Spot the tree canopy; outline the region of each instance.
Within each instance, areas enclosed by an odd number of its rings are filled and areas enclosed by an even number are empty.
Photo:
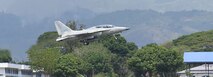
[[[131,69],[135,72],[135,76],[138,77],[142,76],[146,76],[147,73],[149,73],[149,76],[153,76],[151,75],[155,73],[166,72],[175,72],[181,65],[182,61],[182,57],[177,51],[171,50],[166,49],[165,47],[159,46],[156,44],[148,44],[140,49],[134,53],[132,57],[128,59],[128,64],[130,69]]]
[[[5,49],[0,49],[0,62],[11,62],[12,60],[11,55],[9,50]]]
[[[43,71],[48,74],[53,74],[53,73],[56,68],[57,60],[61,55],[60,50],[57,48],[47,48],[43,49],[33,49],[29,51],[28,52],[29,61],[31,65],[31,69],[32,67],[34,70]]]
[[[58,59],[56,63],[57,63],[56,66],[56,70],[55,68],[54,75],[57,77],[75,77],[80,75],[86,72],[87,71],[86,67],[87,69],[87,63],[80,58],[75,56],[75,55],[68,53],[70,54],[66,54],[62,56],[59,58]]]
[[[182,64],[182,57],[181,53],[177,52],[177,50],[172,42],[163,46],[160,46],[156,44],[149,44],[139,49],[133,42],[127,42],[126,39],[119,34],[115,34],[116,38],[112,35],[105,35],[100,37],[92,42],[88,45],[81,44],[79,40],[72,41],[68,39],[68,40],[57,42],[55,40],[58,36],[56,32],[46,32],[41,34],[38,39],[36,44],[31,47],[28,51],[29,62],[32,68],[36,70],[42,70],[49,74],[53,76],[60,77],[72,77],[83,76],[92,77],[96,76],[125,77],[132,76],[133,74],[137,77],[144,75],[144,77],[147,72],[151,75],[159,74],[167,72],[175,72]],[[73,29],[77,29],[75,22],[70,22],[66,24]],[[170,68],[164,68],[168,66]],[[171,45],[172,48],[170,48],[170,43]]]
[[[75,54],[79,57],[81,58],[88,63],[88,67],[89,67],[88,71],[92,71],[88,73],[91,73],[95,74],[103,72],[104,73],[111,72],[112,68],[112,66],[110,62],[111,62],[111,54],[107,48],[106,48],[101,44],[96,43],[92,43],[86,46],[81,47],[76,49],[74,53]]]

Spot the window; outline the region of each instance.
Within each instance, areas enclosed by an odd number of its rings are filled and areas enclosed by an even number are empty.
[[[205,76],[201,76],[204,77],[210,77],[207,75],[203,75]]]
[[[113,28],[113,26],[111,25],[104,25],[103,28]]]
[[[21,70],[21,74],[24,75],[32,75],[32,71],[30,70]]]
[[[36,75],[36,77],[41,77],[42,76],[40,72],[37,72]]]
[[[96,28],[113,28],[115,26],[111,25],[98,25],[100,26],[96,26]]]
[[[101,26],[96,26],[96,28],[101,28]]]
[[[5,73],[8,74],[18,74],[18,69],[10,68],[5,68]]]

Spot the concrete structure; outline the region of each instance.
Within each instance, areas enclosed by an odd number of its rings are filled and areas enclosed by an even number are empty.
[[[0,63],[0,77],[45,77],[43,76],[45,75],[40,72],[33,72],[30,68],[30,66],[26,65],[19,64],[5,63]]]
[[[210,65],[206,64],[204,64],[202,65],[191,68],[178,72],[176,73],[180,76],[178,77],[188,77],[186,73],[186,72],[190,73],[192,77],[208,77],[209,74],[209,77],[213,77],[213,64],[208,64]]]

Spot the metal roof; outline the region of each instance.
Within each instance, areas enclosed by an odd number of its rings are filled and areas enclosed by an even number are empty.
[[[213,63],[213,52],[184,52],[184,63]]]

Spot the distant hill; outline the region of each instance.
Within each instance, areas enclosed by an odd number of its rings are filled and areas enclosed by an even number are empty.
[[[191,51],[213,51],[213,30],[209,30],[211,31],[206,31],[194,33],[189,35],[185,35],[180,37],[177,39],[173,40],[174,47],[175,46],[188,46],[186,47],[190,48]]]
[[[121,11],[118,11],[110,13],[102,14],[95,16],[95,17],[88,20],[84,20],[83,23],[91,25],[106,24],[113,24],[121,26],[127,26],[131,28],[129,31],[123,33],[123,34],[127,39],[127,40],[135,42],[138,46],[142,46],[148,43],[154,43],[152,42],[162,43],[176,38],[182,35],[189,34],[195,32],[204,31],[213,29],[213,12],[201,11],[194,10],[190,11],[169,12],[162,13],[151,10],[125,10]]]
[[[12,51],[12,55],[19,54],[14,57],[19,59],[26,58],[25,55],[23,55],[30,46],[35,43],[39,35],[45,32],[50,31],[55,31],[54,21],[57,20],[61,20],[65,23],[69,20],[76,20],[78,23],[87,25],[87,27],[88,27],[101,24],[112,24],[120,26],[126,26],[132,28],[128,31],[122,33],[123,36],[129,41],[134,42],[140,47],[145,45],[149,43],[164,43],[173,39],[175,39],[183,35],[201,31],[205,31],[213,29],[213,12],[201,11],[194,10],[190,11],[167,12],[163,13],[151,10],[127,10],[117,11],[110,13],[105,13],[97,14],[93,12],[86,9],[81,9],[77,10],[71,10],[61,14],[57,16],[54,16],[42,19],[37,21],[29,20],[29,16],[28,19],[11,14],[4,13],[0,13],[0,37],[1,35],[0,44],[0,48],[7,48],[11,50]]]

